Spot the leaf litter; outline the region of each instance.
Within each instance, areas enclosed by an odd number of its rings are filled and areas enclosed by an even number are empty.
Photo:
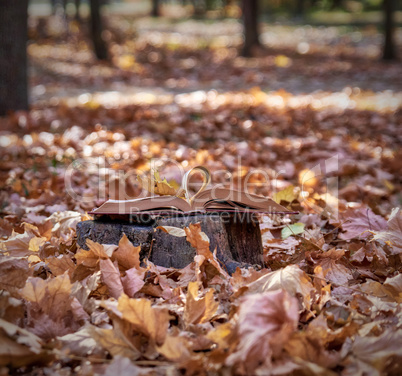
[[[116,65],[109,67],[94,63],[93,71],[85,75],[85,61],[92,61],[89,52],[71,53],[72,41],[58,46],[45,39],[28,47],[35,73],[30,77],[35,86],[45,85],[50,90],[59,90],[52,68],[67,76],[66,87],[87,85],[96,75],[108,85],[114,82],[186,85],[191,88],[195,81],[212,82],[211,68],[192,73],[190,57],[203,67],[204,59],[213,61],[223,74],[219,85],[226,90],[207,89],[189,93],[162,95],[133,95],[129,102],[103,101],[102,96],[89,94],[74,100],[58,100],[52,104],[38,99],[29,112],[17,112],[1,120],[1,167],[0,320],[0,364],[2,374],[159,375],[235,374],[240,375],[376,375],[401,373],[402,235],[401,189],[400,112],[393,104],[399,97],[384,93],[379,96],[391,106],[382,106],[368,90],[346,90],[342,93],[317,93],[307,96],[263,88],[273,73],[255,68],[273,69],[279,79],[275,85],[289,84],[285,77],[300,74],[300,62],[310,57],[297,56],[273,59],[266,55],[255,58],[255,66],[248,67],[236,54],[233,46],[220,46],[198,52],[191,48],[193,37],[185,48],[174,48],[160,31],[161,45],[142,35],[135,44],[135,50],[144,52],[137,60],[126,57],[129,45],[124,40],[125,55],[115,55]],[[140,262],[139,251],[124,235],[118,246],[87,241],[88,251],[78,248],[75,239],[77,222],[91,218],[86,212],[102,203],[106,197],[118,198],[118,180],[114,172],[137,170],[151,177],[150,158],[171,158],[186,168],[204,163],[212,172],[229,170],[241,185],[248,173],[259,167],[270,179],[268,185],[261,175],[253,174],[249,180],[255,193],[269,195],[301,214],[287,218],[261,217],[265,268],[238,269],[231,277],[222,267],[198,224],[182,229],[167,227],[161,229],[173,236],[185,237],[197,253],[192,263],[183,269],[162,268],[147,260]],[[323,63],[320,73],[307,63],[306,78],[321,74],[321,80],[332,80],[337,68],[342,80],[353,80],[354,76],[376,77],[382,68],[370,62],[356,70],[356,61],[346,59],[341,47],[334,45],[335,61]],[[164,165],[158,189],[173,191],[172,182],[181,180],[174,169]],[[63,178],[74,161],[76,172],[72,181],[75,193],[85,201],[67,195]],[[324,178],[339,178],[339,197],[327,193],[324,182]],[[134,176],[125,182],[125,192],[134,197],[142,191]],[[100,177],[112,182],[100,199],[97,190]],[[401,67],[391,66],[386,80],[396,83]],[[46,58],[56,50],[61,63],[50,66]],[[163,63],[153,77],[153,60],[163,55]],[[228,183],[223,175],[215,174],[213,180],[224,185]],[[80,72],[76,75],[67,56],[75,60]],[[115,38],[123,24],[113,21]],[[332,168],[330,158],[338,154],[337,168]],[[320,164],[321,177],[309,172]],[[238,156],[242,157],[240,170],[235,168]],[[153,190],[151,179],[142,182]]]

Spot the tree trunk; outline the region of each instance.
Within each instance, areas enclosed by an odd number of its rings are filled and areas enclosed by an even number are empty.
[[[242,7],[244,31],[244,45],[242,55],[249,58],[252,54],[252,49],[255,47],[260,45],[259,37],[258,24],[258,0],[242,0]]]
[[[90,0],[91,20],[91,30],[92,40],[96,57],[100,60],[108,60],[108,53],[106,44],[102,37],[103,27],[102,19],[100,10],[101,0]]]
[[[152,9],[151,13],[152,17],[160,17],[160,1],[158,0],[152,0]]]
[[[384,32],[385,36],[384,40],[383,57],[384,60],[391,60],[396,59],[395,45],[394,34],[394,18],[395,0],[384,0],[383,4],[384,10]]]
[[[0,0],[0,115],[4,115],[10,110],[24,110],[28,109],[27,61],[27,19],[28,15],[27,10],[28,4],[28,0]]]
[[[343,0],[333,0],[331,7],[331,10],[342,8],[343,4]]]

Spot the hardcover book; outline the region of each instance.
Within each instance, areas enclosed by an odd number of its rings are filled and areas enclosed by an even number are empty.
[[[290,214],[295,212],[290,211],[270,198],[260,196],[242,191],[218,187],[210,189],[205,189],[210,181],[210,173],[204,166],[196,166],[185,174],[182,182],[185,198],[174,196],[153,196],[129,200],[108,200],[98,208],[93,210],[90,214],[99,215],[129,215],[137,213],[162,214],[183,214],[199,212],[252,212],[272,214]],[[194,196],[190,197],[188,190],[189,176],[196,171],[203,173],[203,184],[200,190]]]

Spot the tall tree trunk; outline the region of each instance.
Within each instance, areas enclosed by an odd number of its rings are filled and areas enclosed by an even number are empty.
[[[152,0],[152,9],[151,13],[152,17],[160,17],[160,1],[158,0]]]
[[[0,115],[4,115],[10,110],[28,109],[27,64],[27,36],[28,0],[0,0]]]
[[[395,43],[394,34],[394,20],[395,0],[384,0],[383,4],[384,10],[384,35],[385,33],[383,52],[383,60],[391,60],[396,59]]]
[[[96,57],[100,60],[108,60],[108,53],[106,44],[102,36],[102,33],[104,29],[100,10],[101,6],[102,0],[90,0],[91,27],[92,43],[93,41],[94,50]]]
[[[252,48],[260,45],[259,37],[258,22],[258,0],[242,0],[242,13],[244,29],[244,45],[242,55],[249,58],[252,54]]]

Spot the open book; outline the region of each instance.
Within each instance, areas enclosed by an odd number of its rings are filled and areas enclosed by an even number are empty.
[[[183,178],[182,184],[186,199],[175,196],[156,196],[141,198],[130,200],[108,200],[98,208],[93,210],[90,214],[101,215],[130,215],[136,213],[145,213],[156,214],[160,213],[167,214],[199,212],[252,212],[276,214],[289,214],[294,212],[290,211],[269,198],[231,189],[218,187],[210,189],[204,189],[210,183],[210,173],[205,167],[197,166],[187,172]],[[189,196],[187,185],[189,181],[189,177],[195,170],[203,173],[204,182],[199,192],[192,197]]]

